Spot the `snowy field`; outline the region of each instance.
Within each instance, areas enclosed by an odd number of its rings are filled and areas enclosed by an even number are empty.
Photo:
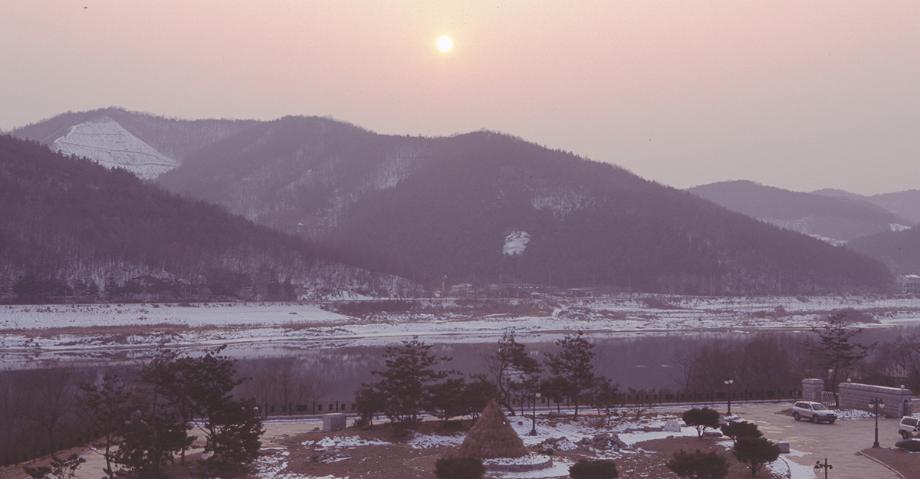
[[[241,351],[259,345],[284,347],[285,343],[312,344],[317,347],[376,346],[416,336],[432,343],[470,343],[490,341],[512,327],[523,341],[546,341],[579,329],[595,337],[612,338],[672,334],[678,332],[750,332],[768,330],[808,330],[816,320],[838,309],[859,310],[868,321],[859,326],[868,328],[920,325],[920,299],[851,297],[773,298],[724,298],[634,295],[583,298],[545,298],[530,300],[505,300],[506,312],[492,304],[487,308],[450,299],[422,300],[408,313],[379,313],[351,316],[334,312],[335,303],[322,305],[291,303],[232,303],[183,305],[165,304],[132,304],[0,306],[0,367],[11,367],[26,353],[32,357],[75,352],[144,349],[164,342],[177,347],[199,347],[226,344]]]

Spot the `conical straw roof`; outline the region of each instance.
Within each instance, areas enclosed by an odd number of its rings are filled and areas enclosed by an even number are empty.
[[[506,419],[497,402],[493,399],[487,405],[477,421],[467,434],[458,452],[461,457],[475,457],[481,459],[515,457],[521,457],[528,454],[523,442]]]

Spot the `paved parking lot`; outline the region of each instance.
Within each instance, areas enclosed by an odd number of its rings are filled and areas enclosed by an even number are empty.
[[[866,419],[839,421],[832,425],[797,422],[790,416],[779,413],[783,410],[791,408],[792,404],[746,404],[733,407],[733,412],[746,419],[757,423],[764,435],[771,440],[789,442],[792,450],[802,453],[785,455],[785,459],[810,467],[826,457],[834,467],[829,476],[835,479],[851,478],[858,479],[895,479],[899,476],[883,466],[861,455],[857,455],[858,451],[871,447],[874,439],[874,419]],[[897,434],[898,420],[879,418],[879,439],[881,447],[892,447],[899,438]]]

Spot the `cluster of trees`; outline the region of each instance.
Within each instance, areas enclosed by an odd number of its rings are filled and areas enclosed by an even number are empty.
[[[454,371],[446,370],[441,365],[450,358],[435,356],[431,346],[415,338],[386,349],[384,357],[384,369],[372,372],[379,379],[374,383],[362,385],[355,397],[356,408],[365,424],[372,425],[374,414],[383,413],[393,423],[410,427],[416,425],[423,411],[433,413],[446,424],[452,417],[479,413],[496,393],[495,387],[482,376],[464,378]]]
[[[591,404],[611,416],[619,398],[616,385],[595,373],[593,344],[588,341],[581,332],[570,334],[556,341],[559,352],[548,354],[543,364],[528,353],[525,346],[517,341],[513,332],[508,331],[501,339],[496,350],[489,358],[490,376],[476,375],[466,378],[444,367],[444,362],[451,358],[435,356],[431,346],[415,339],[387,348],[384,358],[384,369],[372,372],[379,380],[361,386],[355,397],[356,406],[366,424],[370,425],[375,414],[382,413],[392,422],[404,425],[415,425],[423,412],[431,413],[446,423],[453,417],[479,413],[491,399],[496,398],[510,415],[523,414],[542,397],[559,404],[564,402],[573,406],[577,418],[581,405]]]
[[[880,342],[867,342],[861,328],[853,326],[854,320],[867,321],[872,319],[864,317],[855,318],[852,311],[845,310],[832,313],[818,321],[812,328],[812,335],[762,334],[740,341],[720,339],[710,341],[694,351],[678,351],[674,357],[676,375],[675,380],[683,392],[707,392],[716,391],[728,395],[729,387],[722,382],[727,378],[733,378],[732,390],[737,392],[750,391],[791,391],[799,389],[802,377],[824,378],[828,389],[836,394],[838,385],[848,379],[869,383],[896,387],[903,385],[914,390],[920,390],[920,331],[905,331],[892,340]]]
[[[528,353],[525,346],[517,341],[513,331],[509,331],[500,339],[497,351],[490,357],[490,368],[493,379],[500,393],[499,400],[511,415],[515,414],[515,404],[519,405],[522,413],[539,396],[559,404],[566,403],[574,406],[574,416],[578,416],[580,407],[587,402],[607,411],[617,402],[617,386],[596,373],[594,345],[579,331],[555,341],[558,352],[548,354],[542,364],[533,356]]]
[[[357,396],[357,403],[369,421],[375,412],[383,412],[395,422],[412,423],[422,411],[433,413],[442,419],[477,412],[493,394],[510,415],[524,414],[538,401],[571,405],[577,417],[584,405],[592,405],[610,418],[626,396],[613,382],[597,373],[594,363],[594,346],[580,331],[556,340],[557,350],[539,357],[530,351],[508,330],[488,358],[488,375],[464,378],[442,367],[445,358],[436,357],[429,346],[415,340],[387,350],[384,369],[375,373],[380,380],[362,387]],[[893,342],[869,346],[859,343],[860,330],[851,326],[846,311],[827,316],[814,329],[814,338],[761,335],[742,342],[714,341],[691,354],[676,358],[683,392],[728,392],[730,386],[736,391],[796,391],[805,376],[826,377],[831,391],[846,378],[875,378],[881,383],[905,384],[905,375],[920,380],[920,333],[900,337]],[[735,381],[732,386],[725,385],[724,380],[730,377]]]
[[[242,381],[236,376],[235,361],[221,354],[222,347],[199,356],[180,355],[173,351],[163,350],[140,370],[135,381],[129,383],[117,376],[107,375],[98,383],[84,386],[81,399],[84,411],[92,420],[105,461],[104,477],[113,478],[122,470],[133,472],[138,477],[160,478],[168,476],[165,467],[177,460],[185,464],[186,454],[198,437],[193,432],[200,434],[204,444],[204,457],[195,465],[202,477],[231,476],[243,474],[257,457],[261,444],[259,439],[263,431],[260,411],[252,401],[237,399],[232,392]]]
[[[30,373],[23,381],[9,384],[11,388],[20,385],[19,395],[8,396],[4,381],[0,381],[0,405],[11,406],[12,417],[4,417],[1,440],[46,438],[39,449],[25,449],[9,458],[12,463],[30,458],[29,453],[52,454],[51,464],[26,467],[26,473],[37,479],[70,477],[83,461],[78,457],[57,457],[56,451],[73,445],[92,443],[106,461],[102,476],[109,479],[127,475],[140,478],[162,478],[172,476],[171,463],[180,462],[198,477],[232,477],[246,474],[259,453],[262,430],[261,412],[252,401],[239,399],[234,390],[244,382],[238,376],[235,361],[222,354],[222,348],[199,355],[180,354],[164,349],[138,369],[124,370],[109,370],[99,375],[87,371],[49,370],[45,379]],[[5,426],[17,427],[17,414],[27,413],[20,424],[23,435]],[[15,397],[28,397],[34,405],[10,402]],[[194,444],[197,460],[187,462],[185,457]],[[18,444],[0,442],[5,451],[14,450]],[[202,454],[197,454],[200,445]]]

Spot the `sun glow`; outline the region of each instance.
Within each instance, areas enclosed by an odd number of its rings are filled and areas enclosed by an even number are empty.
[[[442,35],[437,38],[436,43],[436,48],[439,52],[444,54],[448,53],[453,50],[454,46],[454,41],[450,36],[446,35]]]

